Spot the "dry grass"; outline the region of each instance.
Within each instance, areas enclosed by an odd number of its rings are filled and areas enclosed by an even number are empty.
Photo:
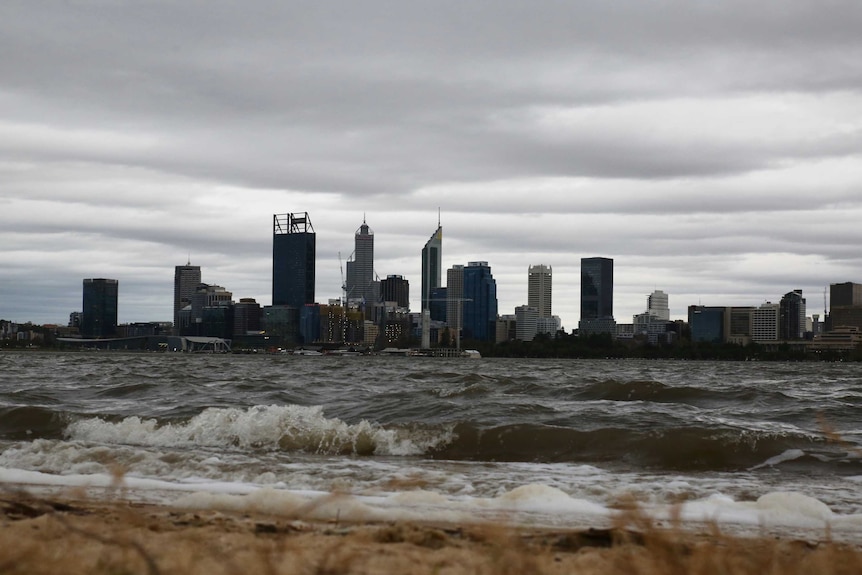
[[[694,534],[675,528],[658,528],[634,509],[611,529],[574,531],[519,530],[502,525],[355,524],[317,523],[294,517],[183,511],[158,506],[34,497],[24,493],[0,493],[0,573],[36,575],[43,574],[166,575],[170,574],[235,575],[251,573],[269,575],[403,574],[432,575],[486,574],[491,575],[556,574],[699,575],[846,575],[862,573],[862,549],[830,542],[816,544],[784,539],[744,539],[727,536],[714,527],[710,533]]]

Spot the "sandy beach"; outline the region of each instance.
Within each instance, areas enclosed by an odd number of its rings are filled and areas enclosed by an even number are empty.
[[[862,551],[846,544],[768,538],[733,538],[717,532],[695,533],[653,528],[637,521],[610,529],[581,528],[569,530],[516,529],[505,525],[446,525],[434,524],[317,522],[298,517],[205,510],[192,510],[118,500],[100,501],[66,495],[33,495],[23,491],[0,492],[0,573],[131,574],[389,574],[548,574],[681,573],[783,574],[788,573],[849,574],[862,572]]]

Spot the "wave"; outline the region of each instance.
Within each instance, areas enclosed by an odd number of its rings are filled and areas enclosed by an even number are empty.
[[[616,401],[643,401],[659,403],[674,403],[699,404],[727,400],[746,402],[754,402],[763,396],[763,392],[748,390],[716,390],[686,386],[671,386],[657,381],[647,380],[631,380],[623,381],[611,379],[594,383],[576,393],[576,398],[589,401],[601,400]],[[786,399],[785,395],[779,392],[774,392],[775,397],[763,398],[774,400]]]
[[[452,440],[451,434],[444,429],[424,429],[417,427],[398,427],[388,428],[364,420],[354,424],[349,424],[339,419],[325,417],[321,406],[280,405],[250,407],[245,410],[234,408],[209,408],[186,421],[161,422],[153,418],[127,417],[115,422],[101,418],[87,418],[70,423],[65,431],[66,437],[71,440],[100,443],[171,447],[190,447],[199,446],[262,450],[292,451],[331,455],[391,455],[400,456],[421,455],[438,446]]]
[[[644,468],[698,471],[718,470],[735,471],[787,465],[820,467],[839,463],[848,469],[848,452],[817,435],[786,429],[742,429],[734,427],[698,426],[635,429],[614,427],[586,430],[538,424],[518,424],[483,427],[471,422],[443,425],[383,425],[365,420],[354,423],[326,417],[321,406],[271,405],[247,408],[210,408],[189,419],[171,421],[133,417],[111,420],[100,417],[85,417],[67,424],[63,435],[70,440],[92,443],[177,448],[207,447],[243,451],[270,451],[333,455],[427,457],[440,460],[602,463]],[[861,465],[857,457],[851,465]],[[779,456],[790,452],[794,457]]]
[[[43,407],[27,406],[15,406],[13,407],[0,407],[0,438],[14,440],[32,439],[36,437],[43,438],[58,438],[62,437],[68,418],[65,413]]]
[[[793,459],[798,463],[816,465],[847,460],[845,450],[829,448],[825,439],[811,435],[784,432],[688,427],[641,431],[621,428],[608,428],[584,431],[574,429],[539,425],[510,425],[484,429],[461,423],[454,428],[454,441],[432,450],[431,456],[438,459],[541,462],[618,463],[633,467],[678,470],[716,470],[735,471],[754,468],[782,453],[797,452],[803,454]]]

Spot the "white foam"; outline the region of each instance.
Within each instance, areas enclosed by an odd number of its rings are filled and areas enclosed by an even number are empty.
[[[257,512],[318,520],[389,521],[397,520],[455,522],[491,520],[508,521],[514,524],[581,528],[607,525],[618,512],[599,502],[576,497],[544,484],[529,484],[506,491],[495,497],[453,496],[425,489],[374,495],[291,489],[282,484],[263,486],[250,483],[214,481],[201,477],[178,482],[130,476],[118,478],[108,473],[56,475],[34,471],[0,467],[0,483],[23,486],[95,488],[110,490],[114,495],[174,505],[186,508]],[[826,533],[843,532],[854,538],[862,532],[862,514],[837,515],[821,501],[798,492],[773,491],[753,501],[737,501],[726,495],[718,494],[679,505],[643,505],[642,512],[655,519],[666,520],[676,517],[693,528],[704,522],[714,523],[722,527],[749,527],[753,534],[765,528],[791,530],[818,537]]]
[[[762,463],[752,467],[749,470],[751,471],[766,467],[773,467],[787,461],[791,461],[805,456],[805,452],[799,449],[789,449],[778,455],[768,459]]]
[[[432,448],[452,441],[452,432],[416,431],[388,429],[364,420],[354,424],[348,424],[339,419],[325,417],[321,406],[253,406],[245,410],[233,408],[210,408],[184,423],[159,425],[155,419],[143,419],[133,416],[114,423],[97,417],[71,422],[65,432],[69,439],[95,443],[166,447],[222,447],[246,449],[283,450],[325,454],[368,454],[405,456],[420,455]]]

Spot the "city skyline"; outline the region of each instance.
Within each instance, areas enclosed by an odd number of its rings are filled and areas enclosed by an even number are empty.
[[[10,55],[0,66],[0,319],[62,324],[79,306],[81,278],[110,277],[122,282],[119,322],[170,321],[172,270],[190,257],[208,280],[264,304],[271,302],[271,213],[311,212],[317,236],[316,300],[341,297],[340,252],[349,254],[363,213],[375,235],[374,266],[378,276],[401,275],[411,283],[411,309],[420,310],[421,272],[418,254],[441,215],[446,234],[441,269],[486,260],[494,271],[501,314],[527,303],[526,269],[539,262],[554,269],[554,312],[568,331],[579,322],[580,258],[599,254],[615,260],[614,311],[618,322],[644,311],[644,296],[659,288],[671,296],[670,317],[684,320],[688,304],[756,306],[801,288],[810,312],[823,310],[823,290],[833,283],[862,281],[858,223],[862,218],[862,67],[862,4],[840,0],[825,7],[813,1],[699,3],[667,0],[658,4],[538,1],[529,5],[502,0],[487,10],[444,1],[432,11],[410,4],[341,3],[316,6],[270,1],[190,3],[171,1],[135,6],[49,0],[41,3],[7,2],[0,6],[0,34]]]

